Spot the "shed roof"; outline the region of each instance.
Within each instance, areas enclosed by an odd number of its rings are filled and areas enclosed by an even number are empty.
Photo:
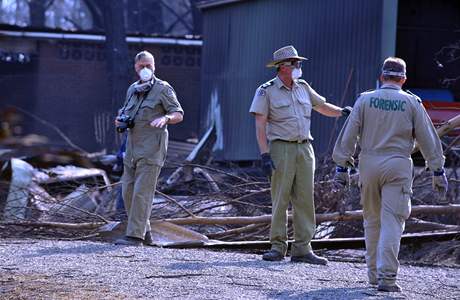
[[[197,4],[197,7],[203,10],[204,9],[214,8],[219,6],[231,4],[235,3],[251,1],[249,0],[209,0],[207,1],[202,1]]]

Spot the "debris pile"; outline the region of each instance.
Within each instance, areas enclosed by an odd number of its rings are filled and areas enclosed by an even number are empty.
[[[43,139],[34,139],[41,142],[24,142],[30,137],[16,138],[3,139],[9,142],[0,144],[0,236],[9,236],[34,234],[48,237],[75,238],[102,236],[112,233],[122,234],[125,217],[119,182],[120,173],[113,170],[116,157],[102,153],[87,153],[70,146],[58,147],[43,143]],[[181,244],[196,245],[196,241],[202,244],[219,242],[268,241],[271,215],[270,185],[256,166],[247,167],[213,162],[209,154],[213,139],[213,129],[210,128],[203,139],[198,143],[187,157],[170,156],[161,174],[157,192],[153,201],[151,220],[159,245]],[[441,233],[451,237],[460,233],[460,170],[460,159],[459,138],[451,138],[445,146],[448,163],[446,171],[450,186],[446,199],[441,199],[431,190],[431,174],[422,167],[415,168],[412,203],[413,207],[411,218],[407,222],[406,233],[412,233],[415,238],[426,238],[428,234],[435,232],[437,240]],[[318,167],[315,176],[315,201],[318,225],[315,240],[337,242],[362,242],[363,230],[358,182],[359,174],[353,174],[350,188],[345,190],[337,188],[332,179],[335,167],[328,154],[318,158]],[[292,225],[289,221],[288,232],[292,238]],[[449,125],[451,129],[459,126]]]

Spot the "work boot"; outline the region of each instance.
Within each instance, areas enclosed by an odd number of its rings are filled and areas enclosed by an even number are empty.
[[[278,251],[273,249],[264,253],[262,259],[268,261],[280,261],[284,259],[284,255]]]
[[[378,291],[389,292],[400,292],[402,291],[401,287],[397,284],[396,283],[392,285],[379,284],[378,287]]]
[[[378,283],[376,279],[369,279],[368,283],[370,284],[368,285],[377,286],[378,284]]]
[[[143,245],[143,241],[142,239],[128,236],[123,236],[125,237],[116,240],[115,243],[117,245],[136,246],[141,246]]]
[[[326,258],[320,257],[316,255],[312,252],[310,252],[305,255],[301,256],[292,256],[291,258],[291,262],[300,262],[312,264],[321,265],[327,265],[328,261]]]
[[[378,285],[378,282],[377,277],[374,272],[368,272],[368,282],[369,284],[374,286]]]
[[[148,246],[152,246],[154,245],[151,233],[151,231],[147,231],[145,234],[145,235],[144,239],[143,244]]]

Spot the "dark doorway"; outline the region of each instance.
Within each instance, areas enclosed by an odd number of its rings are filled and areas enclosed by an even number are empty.
[[[456,0],[400,0],[398,10],[396,56],[406,59],[408,78],[406,87],[410,89],[429,89],[439,91],[438,97],[445,97],[450,94],[454,101],[460,101],[460,1]],[[436,99],[440,101],[449,99]]]

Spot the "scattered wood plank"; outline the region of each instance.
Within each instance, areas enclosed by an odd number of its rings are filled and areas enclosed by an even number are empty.
[[[269,223],[271,220],[271,215],[262,215],[260,216],[250,217],[246,216],[234,217],[206,217],[184,218],[177,218],[165,219],[165,221],[179,225],[245,225],[263,223]],[[460,214],[460,205],[450,204],[452,205],[425,205],[413,206],[412,209],[411,216],[414,216],[428,214],[432,215],[435,214]],[[336,213],[316,214],[316,222],[320,223],[328,221],[339,221],[362,220],[362,210],[357,210],[353,211],[346,211],[345,213],[341,214],[337,212]],[[289,215],[288,217],[291,222],[292,215]]]
[[[364,237],[358,237],[354,238],[344,238],[322,239],[312,239],[311,244],[313,249],[361,249],[365,248],[365,242]],[[443,231],[441,232],[415,233],[411,234],[403,234],[401,240],[401,244],[406,244],[427,242],[452,240],[460,237],[460,231]],[[270,249],[271,245],[269,240],[261,241],[242,241],[232,242],[216,241],[214,240],[199,246],[203,248],[228,249],[238,249],[265,250]],[[168,245],[167,248],[184,248],[180,245]],[[289,239],[288,246],[290,247],[294,241]]]
[[[77,230],[92,229],[96,229],[104,225],[108,224],[104,222],[77,223],[70,223],[48,222],[40,222],[18,221],[10,221],[8,222],[0,222],[0,226],[12,226],[35,227],[44,227],[53,228],[66,229]]]

